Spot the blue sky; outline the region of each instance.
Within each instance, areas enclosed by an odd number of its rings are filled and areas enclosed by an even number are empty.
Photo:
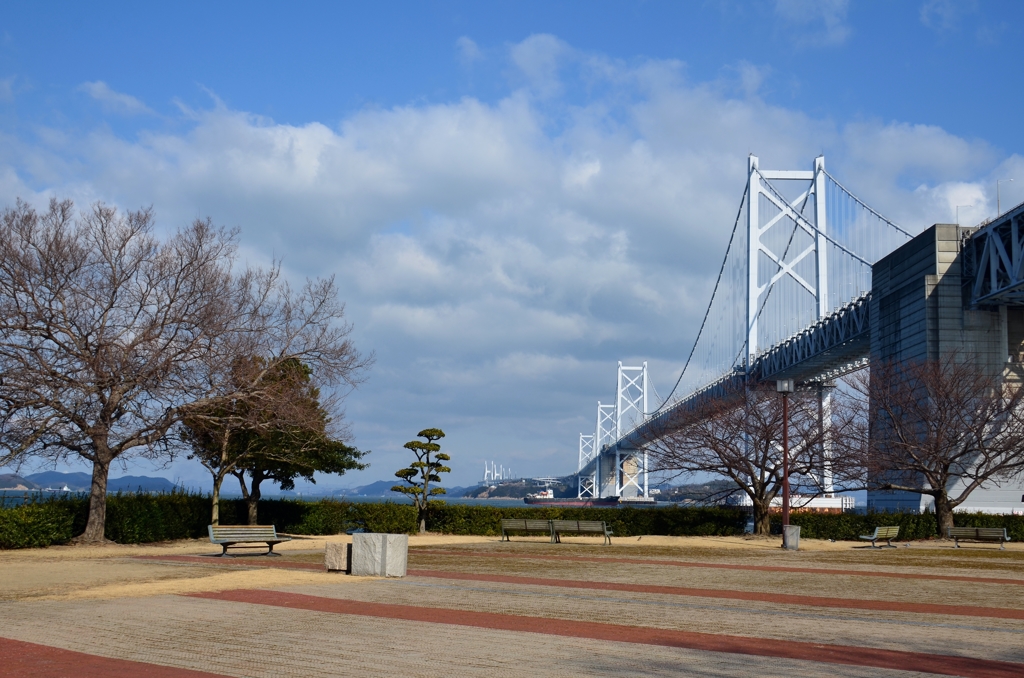
[[[615,361],[649,360],[655,387],[668,392],[696,332],[741,194],[747,153],[760,155],[763,167],[804,168],[823,152],[831,173],[879,210],[913,230],[952,218],[958,204],[964,224],[993,215],[996,179],[1017,178],[1002,187],[1004,205],[1024,201],[1024,127],[1020,123],[1021,59],[1015,48],[1024,8],[1020,2],[860,2],[791,0],[723,2],[603,2],[215,3],[178,3],[158,7],[133,3],[5,3],[0,10],[0,200],[43,202],[52,194],[134,208],[152,204],[162,227],[171,229],[199,215],[242,229],[243,257],[258,264],[282,256],[289,276],[337,275],[359,345],[379,356],[368,383],[349,397],[346,410],[358,446],[373,450],[371,470],[327,484],[355,484],[386,478],[404,461],[400,445],[426,426],[444,427],[459,485],[476,480],[488,459],[533,476],[573,472],[578,432],[592,429],[596,400],[612,398]],[[160,473],[200,482],[201,468],[180,460]],[[141,461],[129,472],[155,472]]]

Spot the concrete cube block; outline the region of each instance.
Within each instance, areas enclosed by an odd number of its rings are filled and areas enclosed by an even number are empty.
[[[325,553],[325,564],[327,571],[339,571],[348,572],[350,568],[351,550],[351,544],[341,543],[327,543]]]
[[[404,577],[406,573],[408,552],[408,535],[369,533],[358,533],[353,535],[351,566],[350,574],[358,576]]]
[[[800,526],[790,525],[785,525],[783,528],[783,548],[790,550],[799,550]]]

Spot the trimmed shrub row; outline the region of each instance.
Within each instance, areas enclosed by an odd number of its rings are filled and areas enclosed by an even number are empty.
[[[791,515],[791,524],[801,526],[801,537],[816,539],[857,540],[859,536],[871,534],[877,526],[897,525],[901,527],[899,539],[916,540],[939,536],[936,519],[933,513],[916,514],[912,513],[821,514],[797,512]],[[1024,541],[1024,516],[998,515],[979,513],[954,513],[954,524],[960,526],[987,527],[1004,527],[1013,541]],[[781,517],[772,515],[772,526],[781,530]]]
[[[660,535],[681,536],[721,536],[742,534],[749,515],[740,509],[707,507],[621,508],[501,507],[447,503],[433,502],[427,526],[434,532],[468,535],[499,535],[501,518],[602,520],[610,524],[616,536]],[[174,492],[163,494],[119,494],[108,497],[106,537],[120,543],[144,543],[206,536],[210,512],[209,496],[188,492]],[[289,499],[267,499],[260,502],[260,523],[276,525],[280,532],[311,535],[334,534],[360,528],[371,532],[411,533],[417,530],[414,506],[388,502],[356,503],[327,499],[312,503]],[[84,530],[88,507],[87,496],[40,498],[17,507],[0,509],[0,549],[36,547],[65,543]],[[901,525],[900,539],[921,539],[937,536],[934,514],[888,513],[848,514],[817,514],[794,512],[791,523],[801,526],[801,537],[852,541],[881,525]],[[957,513],[956,524],[989,527],[1006,527],[1013,541],[1024,541],[1024,516]],[[247,506],[241,499],[224,499],[219,506],[222,524],[241,524],[247,522]],[[780,519],[773,515],[773,527]]]

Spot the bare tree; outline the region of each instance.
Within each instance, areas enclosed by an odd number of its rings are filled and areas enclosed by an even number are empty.
[[[911,492],[932,497],[940,533],[953,526],[953,511],[983,484],[997,485],[1024,472],[1024,388],[1004,382],[1002,375],[989,375],[974,361],[954,353],[932,361],[899,363],[873,363],[869,372],[859,372],[851,382],[850,408],[856,412],[858,425],[839,441],[843,454],[865,468],[868,489]]]
[[[729,478],[752,501],[755,533],[765,535],[769,533],[769,511],[771,504],[783,489],[783,457],[781,444],[783,427],[782,396],[774,391],[774,385],[759,384],[748,389],[735,389],[718,398],[705,400],[649,432],[645,444],[652,470],[686,475],[713,474]],[[817,401],[811,394],[799,392],[789,397],[790,474],[794,477],[794,484],[816,492],[817,471],[821,468],[822,428],[819,424]],[[826,427],[834,435],[837,429]]]
[[[313,281],[296,293],[280,280],[279,270],[231,272],[237,234],[213,227],[208,220],[198,220],[161,242],[154,234],[151,210],[123,213],[100,204],[76,218],[72,202],[52,200],[44,215],[20,201],[0,215],[0,443],[5,448],[0,463],[18,463],[32,456],[56,463],[77,456],[93,464],[89,517],[80,541],[93,542],[104,539],[107,481],[111,463],[135,455],[159,456],[168,453],[175,437],[166,435],[189,412],[259,395],[267,374],[288,358],[296,358],[316,369],[325,383],[355,383],[368,361],[352,348],[332,281]],[[263,356],[262,366],[237,379],[240,357]]]

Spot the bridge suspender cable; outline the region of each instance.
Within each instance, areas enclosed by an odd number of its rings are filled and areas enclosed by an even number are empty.
[[[686,362],[677,381],[668,395],[654,411],[643,414],[651,416],[660,412],[671,399],[678,387],[692,359],[700,338],[704,330],[710,314],[714,299],[718,291],[728,260],[729,253],[731,249],[747,197],[748,187],[745,187],[732,232],[729,239],[725,255],[717,277],[712,296],[707,308],[699,330]]]
[[[856,196],[827,172],[825,170],[825,175],[838,187],[852,199],[875,216],[908,238],[913,238],[913,235],[882,215]]]
[[[643,414],[650,416],[658,414],[669,404],[691,363],[700,339],[706,328],[714,300],[718,293],[731,249],[748,196],[749,184],[745,188],[724,258],[718,274],[712,295],[693,345],[679,377],[668,395],[654,411]],[[791,217],[794,223],[794,229],[786,246],[787,254],[796,231],[802,224],[819,234],[830,244],[861,264],[869,267],[873,264],[826,233],[822,233],[803,216],[802,209],[798,210],[781,195],[770,182],[762,177],[763,185],[789,207],[795,217]],[[826,171],[825,176],[829,179],[844,193],[851,199],[874,216],[907,238],[913,237],[910,233],[876,211],[851,192]],[[755,316],[760,316],[775,285],[772,281]],[[738,354],[732,362],[734,366],[743,353],[746,343],[745,341]],[[816,196],[816,200],[824,200],[826,196]]]
[[[819,231],[816,225],[813,225],[799,212],[762,176],[763,184],[785,204],[791,209],[796,218],[792,218],[796,226],[800,220],[804,222],[808,228],[814,230],[815,234],[821,235],[828,242],[838,248],[843,252],[863,264],[870,267],[872,264],[837,241],[824,232]],[[896,226],[873,211],[872,212],[877,216],[890,225]],[[902,229],[896,228],[902,232]],[[855,197],[850,195],[859,202]]]

